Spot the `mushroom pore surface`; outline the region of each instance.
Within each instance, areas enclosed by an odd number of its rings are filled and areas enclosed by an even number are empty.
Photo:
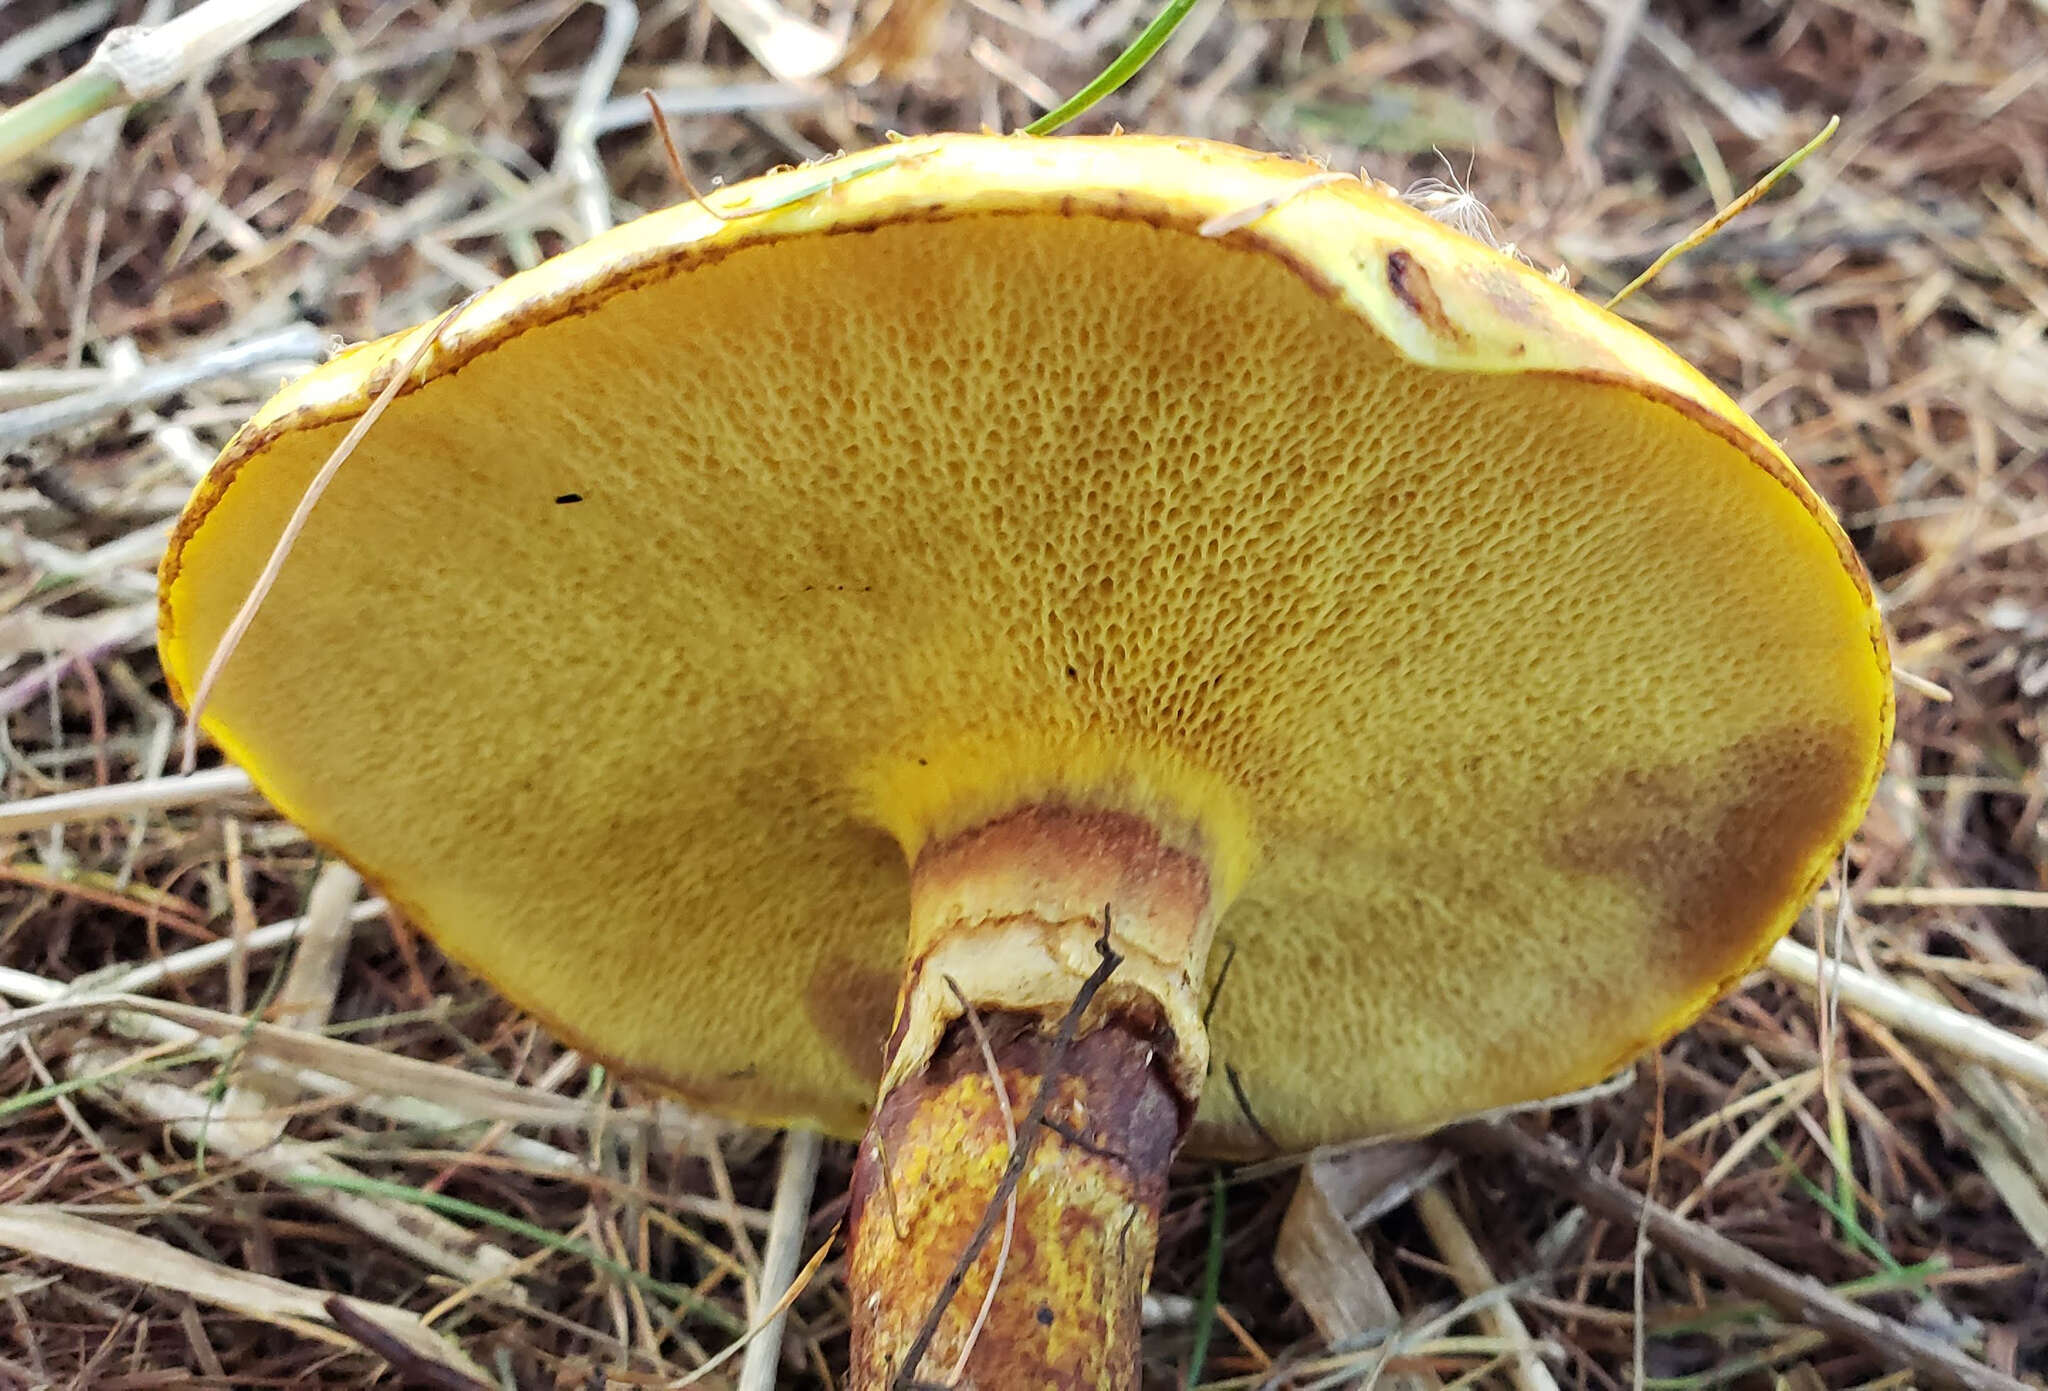
[[[1811,501],[1695,415],[1618,384],[1552,372],[1454,371],[1416,361],[1309,268],[1252,235],[1210,239],[1166,219],[1041,207],[914,216],[738,243],[522,329],[399,397],[340,471],[213,698],[207,728],[279,806],[362,867],[454,954],[577,1043],[714,1108],[856,1133],[872,1102],[906,940],[906,852],[990,816],[1038,803],[1137,811],[1206,858],[1223,910],[1207,972],[1233,957],[1209,1035],[1268,1135],[1290,1147],[1402,1129],[1583,1084],[1685,1022],[1788,924],[1867,798],[1889,713],[1863,592]],[[359,406],[266,429],[188,520],[166,569],[166,669],[188,692],[289,513]],[[1204,1097],[1194,1147],[1239,1152],[1259,1144],[1230,1087]]]

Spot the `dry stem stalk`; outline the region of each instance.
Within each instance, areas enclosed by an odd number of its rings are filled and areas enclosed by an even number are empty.
[[[1896,1028],[1937,1045],[1961,1057],[1983,1063],[2039,1091],[2048,1091],[2048,1049],[1960,1011],[1924,998],[1900,986],[1846,964],[1830,964],[1826,973],[1829,985],[1843,1005],[1865,1011]],[[1821,961],[1813,950],[1788,939],[1775,945],[1766,962],[1773,971],[1808,988],[1819,988]]]
[[[203,70],[295,8],[303,0],[206,0],[169,22],[151,27],[120,28],[112,31],[83,68],[28,101],[0,112],[0,169],[28,155],[69,128],[117,106],[161,95],[188,77]]]
[[[149,1078],[119,1076],[128,1058],[116,1049],[86,1048],[75,1052],[64,1069],[67,1076],[84,1082],[106,1077],[105,1090],[139,1115],[169,1127],[180,1139],[286,1183],[307,1176],[346,1183],[359,1177],[354,1170],[305,1143],[275,1138],[289,1111],[228,1113],[194,1090]],[[517,1304],[528,1303],[527,1291],[509,1278],[515,1259],[499,1246],[480,1241],[456,1223],[427,1210],[395,1207],[376,1198],[349,1191],[343,1185],[307,1187],[300,1195],[372,1239],[404,1253],[422,1266],[470,1283],[491,1284],[496,1294]]]
[[[812,1130],[792,1130],[786,1134],[755,1306],[756,1331],[751,1332],[738,1380],[738,1391],[772,1391],[781,1356],[786,1294],[799,1265],[805,1221],[808,1216],[821,1153],[821,1137]]]
[[[1463,1295],[1477,1299],[1499,1288],[1499,1284],[1457,1208],[1438,1182],[1423,1185],[1415,1194],[1416,1210]],[[1532,1349],[1535,1340],[1511,1301],[1504,1299],[1486,1306],[1477,1317],[1487,1332],[1509,1343]],[[1518,1351],[1508,1365],[1509,1378],[1518,1391],[1559,1391],[1558,1383],[1532,1350]]]
[[[0,1208],[0,1247],[31,1253],[42,1259],[163,1290],[175,1291],[332,1344],[348,1346],[348,1341],[328,1327],[328,1296],[271,1277],[221,1266],[158,1241],[39,1204],[19,1204]],[[358,1299],[348,1305],[425,1361],[482,1380],[481,1370],[407,1311]]]

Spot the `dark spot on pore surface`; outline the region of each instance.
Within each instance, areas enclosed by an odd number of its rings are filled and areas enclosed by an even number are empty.
[[[1054,1322],[1054,1312],[1048,1305],[1041,1304],[1035,1314],[1036,1320],[1041,1326],[1050,1327]]]
[[[577,503],[583,500],[581,493],[569,492],[558,495],[554,500],[557,505],[564,505]]]
[[[812,1024],[859,1077],[870,1082],[879,1081],[894,1010],[898,981],[896,974],[868,967],[843,956],[821,960],[803,991],[805,1007]]]
[[[1562,818],[1547,857],[1561,868],[1620,880],[1640,895],[1650,938],[1643,958],[1656,984],[1666,990],[1701,988],[1724,980],[1756,953],[1763,928],[1810,889],[1814,858],[1829,848],[1844,809],[1864,788],[1868,738],[1860,728],[1846,725],[1782,729],[1742,739],[1710,761],[1618,770],[1600,780],[1583,804]]]

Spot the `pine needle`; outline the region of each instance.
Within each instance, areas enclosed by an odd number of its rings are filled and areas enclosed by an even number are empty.
[[[1757,183],[1661,255],[1645,270],[1606,302],[1604,308],[1611,310],[1652,280],[1680,256],[1708,241],[1734,218],[1765,196],[1776,184],[1828,141],[1839,127],[1841,118],[1833,115],[1818,134],[1761,178]]]

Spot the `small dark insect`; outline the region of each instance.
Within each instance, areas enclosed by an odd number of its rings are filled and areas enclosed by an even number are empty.
[[[577,503],[583,500],[581,493],[569,492],[557,496],[554,500],[558,505],[563,505]]]

